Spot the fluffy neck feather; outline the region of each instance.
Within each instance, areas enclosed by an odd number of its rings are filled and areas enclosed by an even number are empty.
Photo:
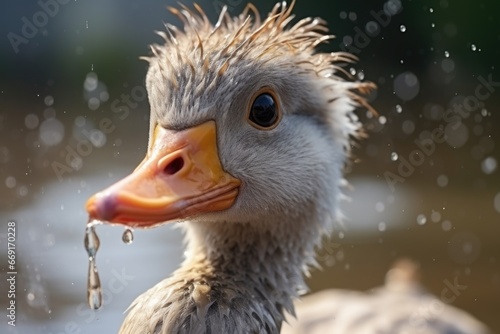
[[[189,242],[186,260],[173,276],[161,282],[135,300],[121,329],[120,334],[148,333],[279,333],[285,312],[293,313],[293,298],[306,288],[301,274],[312,259],[318,232],[304,217],[296,217],[293,222],[230,223],[226,222],[186,222],[187,238]]]

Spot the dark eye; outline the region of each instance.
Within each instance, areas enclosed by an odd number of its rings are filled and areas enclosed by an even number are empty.
[[[251,122],[258,128],[265,129],[269,129],[274,127],[277,123],[279,119],[279,112],[277,104],[275,100],[274,96],[268,93],[264,93],[259,95],[255,98],[251,107],[250,112],[248,117]]]

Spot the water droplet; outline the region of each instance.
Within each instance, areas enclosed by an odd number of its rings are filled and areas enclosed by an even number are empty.
[[[7,188],[12,189],[16,187],[17,182],[15,177],[11,176],[10,176],[5,179],[5,184]]]
[[[88,285],[87,294],[88,304],[91,309],[99,309],[102,305],[102,290],[99,276],[95,262],[95,258],[89,261]]]
[[[88,106],[90,110],[97,110],[100,106],[100,101],[99,99],[95,97],[91,97],[88,101]]]
[[[109,97],[109,93],[106,91],[102,91],[99,95],[100,100],[103,102],[104,102],[108,101]]]
[[[39,138],[45,145],[50,146],[54,146],[58,144],[63,140],[64,136],[65,128],[63,124],[58,120],[54,118],[46,119],[40,126],[39,131]]]
[[[97,222],[89,220],[86,227],[84,242],[84,245],[89,257],[88,281],[87,284],[87,296],[88,304],[91,309],[99,309],[102,305],[102,290],[99,276],[97,268],[96,263],[95,257],[100,245],[99,239],[95,231],[95,226]]]
[[[391,160],[393,161],[397,161],[399,157],[398,154],[399,153],[393,152],[391,154]]]
[[[434,28],[435,27],[435,23],[431,23],[431,27]]]
[[[35,129],[39,124],[39,117],[34,114],[28,114],[25,118],[25,127],[31,130]]]
[[[370,35],[372,36],[376,36],[380,32],[380,28],[379,24],[374,21],[370,21],[366,24],[365,28],[366,32]]]
[[[495,158],[491,157],[487,157],[481,164],[481,168],[484,174],[492,174],[497,168],[497,162]]]
[[[400,25],[400,31],[402,32],[406,32],[406,26],[404,25]]]
[[[477,49],[476,45],[474,44],[471,45],[471,50],[474,51],[478,50]]]
[[[432,13],[434,12],[434,9],[433,8],[429,8],[429,12]]]
[[[437,183],[439,187],[445,187],[447,186],[449,181],[447,176],[442,174],[443,175],[439,175],[437,179]]]
[[[351,67],[349,70],[350,74],[354,76],[355,74],[356,76],[356,69]]]
[[[402,106],[398,104],[397,106],[396,104],[396,111],[397,113],[401,113],[403,109],[402,110]]]
[[[446,126],[445,129],[446,141],[451,147],[456,148],[462,147],[468,141],[469,137],[469,129],[464,123],[460,122],[460,123],[451,124],[451,123]]]
[[[52,106],[54,102],[54,98],[50,95],[49,95],[44,98],[44,104],[47,106]]]
[[[364,78],[365,76],[363,71],[359,71],[357,76],[360,81],[364,80]]]
[[[440,221],[441,219],[441,214],[439,212],[435,211],[434,210],[431,214],[431,220],[436,223]]]
[[[402,125],[402,131],[406,134],[408,135],[411,134],[415,131],[415,127],[416,127],[414,122],[410,120],[405,120]]]
[[[126,244],[130,244],[132,243],[134,238],[133,231],[131,228],[126,228],[122,236],[122,241]]]
[[[384,5],[384,6],[383,10],[385,14],[389,16],[389,17],[394,15],[401,11],[402,8],[402,4],[400,0],[388,0]]]
[[[404,101],[409,101],[416,97],[419,93],[420,89],[420,85],[419,81],[417,77],[414,73],[408,71],[400,74],[396,77],[393,83],[393,88],[395,93],[398,97]]]
[[[418,225],[424,225],[427,221],[427,219],[425,215],[423,214],[421,214],[417,216],[417,221]]]
[[[84,87],[85,91],[90,92],[94,91],[98,86],[98,78],[95,72],[89,72],[86,77],[84,83]],[[93,69],[93,63],[92,65],[92,71]]]
[[[384,232],[386,229],[386,223],[384,222],[380,222],[378,225],[378,229],[380,232]]]
[[[19,197],[24,197],[28,195],[28,191],[29,192],[27,187],[23,185],[24,186],[20,186],[17,190],[17,193]]]
[[[378,119],[378,120],[381,125],[385,125],[387,122],[387,118],[384,116],[380,116]]]
[[[449,58],[450,54],[448,51],[444,51],[444,56],[447,58]]]
[[[44,110],[43,114],[45,119],[55,118],[56,117],[56,113],[55,109],[49,107],[49,108],[44,109]]]
[[[452,223],[448,220],[446,220],[441,223],[442,230],[446,232],[451,230],[452,226]]]
[[[85,125],[86,121],[84,117],[82,116],[78,116],[76,117],[74,122],[77,127],[81,127]]]
[[[105,144],[107,140],[107,138],[105,134],[102,131],[98,130],[92,130],[92,131],[89,138],[92,144],[96,147],[103,147]]]
[[[35,275],[35,279],[29,278],[27,284],[27,288],[25,288],[26,294],[26,302],[31,308],[49,313],[49,308],[47,298],[46,299],[47,293],[46,289],[44,286],[39,275]],[[35,271],[39,268],[35,268]]]
[[[85,234],[84,243],[85,248],[88,254],[89,258],[94,258],[100,246],[100,241],[95,230],[95,225],[90,222],[87,225]]]

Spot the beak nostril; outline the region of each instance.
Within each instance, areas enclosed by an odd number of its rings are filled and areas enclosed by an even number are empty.
[[[169,163],[167,165],[164,169],[164,172],[168,175],[173,175],[180,171],[183,167],[184,165],[184,161],[182,157],[177,157]]]

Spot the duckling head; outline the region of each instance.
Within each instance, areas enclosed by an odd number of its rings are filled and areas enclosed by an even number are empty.
[[[354,57],[344,53],[321,53],[316,51],[316,46],[334,37],[326,34],[327,28],[321,19],[305,18],[289,28],[292,7],[284,3],[275,6],[267,18],[261,21],[254,7],[250,4],[240,16],[231,19],[224,9],[217,23],[213,26],[199,6],[195,6],[195,12],[183,6],[181,10],[170,8],[184,23],[183,31],[167,24],[167,32],[157,32],[166,40],[164,44],[151,46],[153,55],[145,58],[150,64],[146,82],[151,110],[151,122],[148,155],[132,175],[93,197],[86,204],[92,218],[138,227],[150,227],[164,222],[187,218],[191,221],[223,221],[228,224],[273,221],[285,222],[306,212],[322,225],[336,217],[343,168],[350,149],[350,141],[359,133],[360,125],[353,111],[357,104],[366,102],[355,93],[371,89],[371,83],[350,82],[341,78],[341,63],[353,62]]]

